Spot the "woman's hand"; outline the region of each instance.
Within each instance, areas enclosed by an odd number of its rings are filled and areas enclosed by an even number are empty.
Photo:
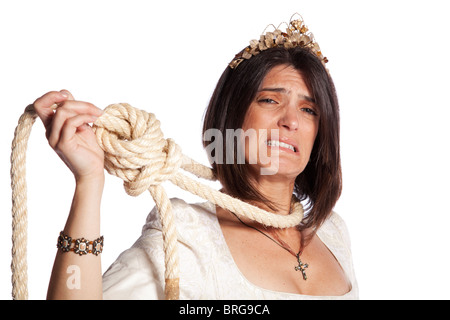
[[[60,157],[73,173],[77,182],[100,178],[104,178],[104,153],[97,143],[95,134],[89,124],[95,121],[102,114],[102,110],[87,102],[75,101],[71,93],[65,90],[59,92],[55,91],[49,92],[37,99],[34,103],[35,110],[39,117],[42,121],[46,129],[46,136],[50,145]],[[56,111],[50,107],[55,104],[59,105]]]
[[[34,108],[46,128],[46,135],[50,145],[70,169],[76,178],[76,186],[69,215],[63,231],[73,238],[81,238],[94,239],[100,236],[100,210],[104,179],[104,152],[98,145],[95,134],[89,124],[95,121],[102,113],[101,110],[89,103],[74,100],[73,96],[67,90],[48,92],[34,102]],[[93,255],[84,257],[71,253],[63,253],[60,249],[56,256],[49,285],[47,299],[102,299],[102,279],[101,258]],[[80,287],[75,289],[69,288],[67,284],[71,276],[68,272],[68,268],[74,265],[80,267]],[[55,104],[59,105],[57,109],[51,108]]]

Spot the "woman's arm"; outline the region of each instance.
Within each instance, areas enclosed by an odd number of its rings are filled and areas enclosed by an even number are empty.
[[[68,91],[54,92],[46,94],[35,101],[34,106],[37,113],[46,128],[46,135],[50,145],[74,174],[76,186],[71,209],[63,233],[74,239],[84,238],[91,241],[100,237],[100,206],[104,183],[104,168],[103,152],[97,143],[95,135],[88,124],[95,121],[102,114],[101,110],[89,103],[74,100]],[[47,296],[48,299],[102,299],[102,284],[101,255],[88,254],[81,256],[71,251],[65,252],[58,250],[55,260]],[[50,107],[55,104],[59,105],[56,111]]]
[[[55,260],[48,290],[47,299],[102,299],[102,281],[101,254],[97,256],[91,253],[81,256],[72,252],[62,252],[62,250],[58,250]],[[69,216],[64,229],[64,234],[68,235],[73,239],[83,238],[92,241],[100,237],[100,205],[104,182],[104,176],[100,176],[96,179],[78,181],[76,187]]]

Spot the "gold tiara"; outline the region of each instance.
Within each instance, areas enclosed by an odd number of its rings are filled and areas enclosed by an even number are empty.
[[[296,47],[303,47],[307,48],[319,58],[324,66],[329,60],[325,57],[324,57],[319,46],[315,41],[312,33],[310,33],[301,16],[296,12],[291,18],[289,23],[281,23],[277,28],[273,25],[270,25],[265,29],[260,37],[260,40],[254,40],[250,41],[250,45],[237,54],[233,60],[228,65],[234,70],[242,61],[247,60],[270,48],[281,47],[288,49]],[[286,32],[282,32],[279,27],[284,24],[287,24]],[[269,32],[263,33],[271,26],[276,30]],[[298,19],[292,20],[298,14]]]

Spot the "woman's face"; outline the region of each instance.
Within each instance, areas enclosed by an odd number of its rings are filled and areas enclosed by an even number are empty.
[[[282,176],[289,179],[295,179],[304,169],[309,161],[311,152],[317,135],[320,117],[319,110],[314,101],[301,74],[291,66],[285,65],[280,65],[269,71],[248,110],[243,123],[243,131],[249,137],[249,132],[256,133],[256,139],[247,139],[245,146],[245,160],[249,163],[255,174]]]

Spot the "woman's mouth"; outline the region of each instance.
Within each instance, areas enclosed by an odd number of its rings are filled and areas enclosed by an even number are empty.
[[[276,147],[285,148],[290,150],[294,152],[298,152],[297,151],[296,147],[290,144],[283,142],[281,142],[277,140],[267,140],[266,143],[266,145],[272,147]]]

